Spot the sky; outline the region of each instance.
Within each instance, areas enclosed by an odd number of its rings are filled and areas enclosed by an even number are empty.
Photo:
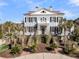
[[[22,14],[26,13],[31,10],[35,10],[36,5],[37,6],[41,8],[49,8],[49,6],[52,6],[53,9],[61,12],[65,13],[64,17],[68,19],[73,19],[71,20],[78,18],[79,16],[79,0],[0,0],[0,23],[3,23],[7,21],[18,22],[24,21],[23,20],[24,15]]]

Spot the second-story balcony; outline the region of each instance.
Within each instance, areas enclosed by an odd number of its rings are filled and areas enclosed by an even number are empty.
[[[38,23],[34,22],[30,22],[32,23],[26,22],[28,23],[24,23],[24,26],[34,26]]]
[[[57,22],[51,22],[50,21],[49,26],[59,26],[59,23]]]

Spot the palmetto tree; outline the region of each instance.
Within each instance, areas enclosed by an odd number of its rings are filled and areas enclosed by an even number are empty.
[[[4,32],[7,36],[10,43],[11,38],[11,34],[13,30],[13,23],[8,21],[9,22],[4,23],[4,25],[3,26],[5,31]]]
[[[37,35],[37,23],[34,28],[34,37],[33,35],[34,39],[34,43],[37,44],[36,33]]]
[[[6,32],[10,33],[13,29],[13,23],[8,21],[6,22],[5,22],[3,26]]]
[[[17,35],[16,35],[18,39],[19,37],[19,40],[22,45],[23,48],[24,44],[24,32],[23,34],[24,30],[23,32],[24,28],[23,23],[17,23],[16,25],[15,23],[14,29],[15,27],[15,31]]]
[[[67,30],[68,30],[70,34],[71,27],[73,26],[73,21],[69,20],[67,20],[65,19],[62,24],[61,22],[59,25],[59,27],[61,27],[64,33],[64,44],[68,43],[66,42],[68,38]]]
[[[2,28],[3,25],[1,23],[0,28],[0,40],[3,36],[3,26]]]
[[[37,24],[36,24],[33,29],[34,33],[32,37],[31,34],[28,39],[28,45],[36,45],[37,43],[37,36],[36,38],[37,34],[36,36],[37,32]]]
[[[73,41],[75,41],[79,43],[79,25],[75,24],[74,34],[73,32],[70,39]]]

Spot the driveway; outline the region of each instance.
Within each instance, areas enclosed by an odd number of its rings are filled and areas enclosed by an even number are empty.
[[[1,59],[77,59],[72,57],[71,57],[64,55],[63,55],[59,53],[54,54],[52,53],[33,53],[35,54],[31,54],[18,57],[14,58],[0,58]]]

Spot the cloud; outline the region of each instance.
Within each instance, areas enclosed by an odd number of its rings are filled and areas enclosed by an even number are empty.
[[[49,0],[37,0],[39,1],[35,0],[29,0],[27,1],[26,2],[31,9],[32,9],[37,6],[39,7],[43,4]]]
[[[8,4],[4,2],[0,2],[0,6],[7,6]]]
[[[74,6],[79,6],[79,0],[69,0],[69,4],[76,5]]]
[[[17,2],[17,5],[21,4],[22,5],[26,5],[28,9],[29,9],[33,10],[37,5],[39,7],[44,6],[45,3],[49,3],[54,1],[55,0],[13,0],[16,4]],[[51,4],[49,4],[49,5],[50,5]]]
[[[64,17],[70,19],[72,19],[75,15],[75,14],[68,10],[63,10],[61,11],[66,14],[65,15]]]
[[[3,0],[0,0],[0,7],[5,6],[7,6],[9,4]]]

